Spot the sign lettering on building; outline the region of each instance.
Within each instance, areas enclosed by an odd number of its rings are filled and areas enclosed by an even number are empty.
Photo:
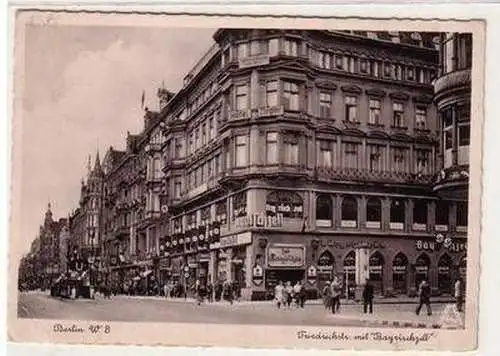
[[[239,217],[235,219],[235,223],[236,227],[240,228],[261,227],[270,228],[283,227],[283,214],[278,214],[274,216],[267,216],[262,213],[257,213],[249,215]]]
[[[268,250],[268,265],[271,267],[303,267],[305,263],[305,246],[289,245],[271,245]]]
[[[372,250],[375,249],[382,249],[386,247],[383,243],[375,241],[328,241],[327,244],[337,249],[355,249],[360,246],[367,246],[365,247]],[[326,244],[326,241],[323,242]]]
[[[233,235],[222,237],[220,240],[220,247],[223,248],[247,244],[250,244],[252,241],[252,237],[251,232],[248,232],[244,233]]]
[[[261,55],[258,55],[242,58],[239,61],[239,68],[247,68],[265,65],[269,64],[270,59],[269,55],[265,54]]]
[[[467,243],[463,242],[452,242],[448,244],[439,244],[433,241],[429,241],[417,240],[415,244],[417,250],[436,251],[440,249],[441,245],[447,250],[451,252],[459,253],[460,252],[465,252],[467,249]]]

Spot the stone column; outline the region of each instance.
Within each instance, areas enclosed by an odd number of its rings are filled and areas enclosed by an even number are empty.
[[[252,274],[254,254],[254,242],[246,247],[246,254],[244,264],[245,262],[245,288],[242,288],[242,300],[251,300],[252,294]],[[252,240],[256,237],[253,235]]]
[[[251,215],[256,213],[260,213],[257,208],[258,198],[258,190],[256,189],[248,189],[246,195],[247,193],[247,215]]]
[[[264,150],[261,150],[261,146],[265,144],[263,141],[261,145],[259,141],[260,136],[259,129],[257,125],[252,125],[251,129],[250,130],[249,147],[250,155],[249,166],[253,166],[257,165],[261,163],[261,157],[263,154]]]
[[[413,199],[407,199],[409,200],[405,200],[405,224],[404,231],[410,231],[412,230],[413,220],[413,211],[414,203]]]
[[[356,257],[356,271],[355,280],[356,284],[355,297],[356,300],[362,300],[362,292],[366,283],[366,279],[369,278],[369,265],[370,251],[367,245],[361,245],[355,249]]]
[[[250,79],[250,109],[258,109],[259,105],[259,92],[260,88],[259,81],[259,75],[258,70],[254,69],[251,74]]]
[[[362,229],[366,228],[366,224],[367,216],[366,218],[367,208],[367,200],[366,196],[361,196],[358,202],[358,217],[359,227]]]
[[[310,225],[311,230],[316,228],[316,200],[317,196],[316,192],[312,191],[308,191],[309,199],[309,210],[308,208]]]
[[[381,224],[381,228],[384,232],[390,229],[390,202],[391,202],[389,198],[382,198],[381,201],[381,209],[382,207],[381,216],[382,220]]]
[[[430,231],[434,231],[435,229],[435,225],[436,219],[435,221],[436,211],[436,202],[434,201],[429,201],[427,207],[428,207],[427,214],[427,230]]]

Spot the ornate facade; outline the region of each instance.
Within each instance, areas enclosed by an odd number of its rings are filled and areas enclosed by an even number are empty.
[[[450,293],[452,280],[460,271],[465,254],[465,225],[458,225],[456,202],[438,199],[433,190],[433,178],[443,159],[439,154],[440,135],[431,82],[438,70],[438,34],[398,33],[351,33],[327,31],[233,30],[224,29],[214,35],[216,43],[185,79],[185,85],[161,112],[166,140],[164,146],[166,201],[170,218],[170,233],[165,235],[160,248],[168,259],[174,278],[225,279],[237,281],[246,297],[260,298],[279,280],[306,280],[308,288],[316,291],[332,273],[342,274],[349,285],[354,279],[355,246],[366,243],[371,246],[370,277],[377,282],[378,293],[388,294],[412,294],[421,278],[428,278],[435,292]],[[445,244],[435,239],[437,230],[450,235]]]

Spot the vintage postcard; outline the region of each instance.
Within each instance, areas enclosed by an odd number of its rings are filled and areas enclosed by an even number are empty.
[[[24,10],[15,14],[13,140],[8,333],[11,341],[24,342],[341,349],[424,350],[475,350],[478,312],[481,178],[481,131],[483,119],[484,23],[479,21],[218,16]]]

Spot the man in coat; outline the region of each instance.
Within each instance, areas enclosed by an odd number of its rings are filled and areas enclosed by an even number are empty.
[[[366,279],[366,282],[363,291],[362,295],[363,301],[363,310],[366,314],[369,308],[369,313],[372,314],[373,312],[373,305],[374,289],[369,279]]]
[[[420,284],[419,287],[419,294],[420,302],[418,307],[417,308],[416,313],[418,316],[420,312],[423,305],[426,305],[427,309],[427,315],[432,315],[432,312],[430,302],[430,297],[431,291],[429,283],[424,279]]]

